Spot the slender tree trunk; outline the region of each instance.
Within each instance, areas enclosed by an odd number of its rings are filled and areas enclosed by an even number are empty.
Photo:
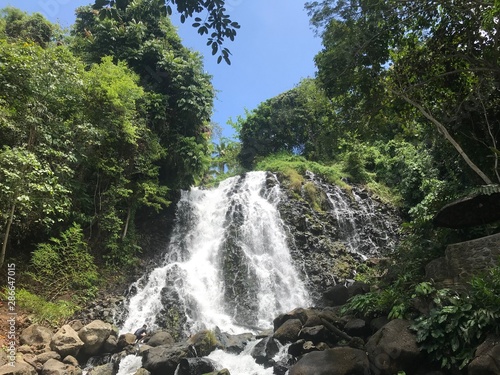
[[[400,92],[391,91],[395,94],[403,99],[408,103],[412,105],[416,108],[428,119],[434,124],[443,135],[454,147],[471,169],[487,184],[492,184],[492,182],[486,174],[484,174],[478,166],[473,163],[465,152],[461,147],[454,139],[443,124],[439,122],[436,118],[421,105],[414,101],[404,94]]]
[[[0,257],[0,268],[3,264],[5,259],[7,245],[10,232],[10,229],[12,224],[16,206],[15,201],[14,202],[11,208],[4,236]]]
[[[127,233],[131,216],[131,214],[132,210],[130,205],[129,205],[127,213],[127,216],[124,229],[122,236],[122,242],[126,237]]]

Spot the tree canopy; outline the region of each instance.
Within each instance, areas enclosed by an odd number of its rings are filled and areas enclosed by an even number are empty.
[[[356,117],[352,119],[352,125],[358,127],[368,124],[376,129],[385,126],[386,110],[390,108],[406,114],[404,130],[418,137],[424,132],[432,138],[443,136],[479,178],[478,182],[487,183],[499,181],[498,152],[499,123],[495,120],[498,116],[497,112],[499,70],[498,61],[498,4],[492,1],[481,2],[473,1],[413,1],[409,2],[368,0],[350,1],[332,1],[310,2],[306,6],[323,39],[324,48],[316,57],[319,81],[331,97],[340,98],[339,111],[348,115],[356,107]],[[411,123],[419,123],[416,129]]]
[[[30,244],[45,240],[65,230],[74,222],[80,225],[100,259],[111,264],[122,264],[132,261],[137,250],[137,239],[135,235],[135,215],[138,210],[158,210],[169,205],[174,189],[187,188],[204,177],[211,161],[210,120],[214,93],[209,74],[204,73],[201,56],[183,47],[167,16],[157,11],[158,1],[138,0],[119,10],[120,20],[99,17],[99,13],[90,7],[79,8],[71,37],[53,38],[57,28],[37,14],[29,15],[13,8],[4,9],[1,20],[0,49],[0,165],[2,236],[2,261],[9,244]]]
[[[237,22],[231,20],[229,15],[226,9],[224,0],[207,0],[201,1],[169,0],[166,5],[164,0],[156,0],[151,2],[156,9],[156,12],[164,16],[172,14],[172,4],[180,15],[181,22],[184,23],[188,18],[192,18],[196,14],[206,12],[205,18],[195,17],[192,26],[195,27],[200,35],[207,35],[207,45],[211,46],[213,55],[219,54],[217,61],[219,63],[223,60],[230,65],[230,52],[228,48],[223,46],[226,38],[233,41],[240,26]],[[93,9],[98,10],[100,19],[111,18],[119,22],[122,21],[122,12],[127,10],[133,4],[133,0],[96,0]]]

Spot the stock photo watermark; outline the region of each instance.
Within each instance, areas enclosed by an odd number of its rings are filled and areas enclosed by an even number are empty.
[[[16,320],[17,315],[16,306],[16,267],[14,263],[7,264],[7,285],[6,289],[7,303],[7,331],[5,335],[7,339],[7,358],[9,366],[15,366],[16,358],[17,346],[16,342],[17,336],[16,331],[17,333]]]

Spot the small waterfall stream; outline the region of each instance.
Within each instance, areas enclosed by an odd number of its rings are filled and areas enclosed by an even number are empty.
[[[310,304],[308,293],[293,264],[287,244],[284,226],[276,207],[281,197],[278,181],[266,187],[266,179],[275,177],[264,172],[251,172],[246,175],[227,179],[214,189],[193,189],[183,192],[177,207],[176,224],[162,264],[136,282],[132,288],[135,292],[128,302],[126,317],[120,333],[133,332],[145,323],[151,328],[180,329],[179,335],[188,335],[203,329],[212,329],[217,327],[222,331],[233,334],[270,328],[272,321],[278,314],[300,306],[304,307]],[[273,373],[257,365],[247,353],[248,359],[231,359],[223,353],[213,353],[217,360],[233,361],[236,367],[231,368],[231,364],[221,363],[224,367],[228,367],[232,375],[267,374]],[[118,373],[125,375],[134,369],[129,366]],[[141,365],[130,357],[124,364]]]

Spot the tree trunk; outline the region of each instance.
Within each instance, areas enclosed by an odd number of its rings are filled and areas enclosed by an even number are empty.
[[[131,216],[131,214],[132,210],[130,205],[129,205],[127,213],[127,216],[124,229],[122,236],[122,242],[126,237],[127,233]]]
[[[454,147],[471,169],[487,184],[492,184],[492,182],[487,175],[483,173],[478,166],[473,163],[465,152],[461,147],[454,139],[443,124],[442,124],[429,112],[421,105],[414,101],[404,94],[400,92],[391,91],[395,94],[403,99],[408,103],[412,105],[416,108],[428,119],[434,124],[443,135]]]
[[[4,240],[2,246],[0,257],[0,268],[3,264],[5,259],[7,244],[10,232],[10,229],[12,224],[16,205],[15,200],[11,208],[10,213],[5,232],[4,236]]]

